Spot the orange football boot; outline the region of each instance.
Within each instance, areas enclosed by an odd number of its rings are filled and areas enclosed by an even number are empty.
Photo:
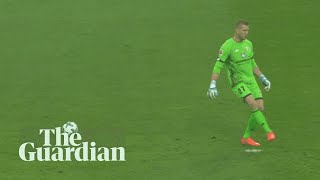
[[[268,141],[272,141],[276,139],[275,133],[273,132],[269,132],[267,135],[267,139]]]
[[[250,137],[248,138],[243,138],[242,137],[241,142],[243,145],[256,146],[260,146],[260,143],[256,142],[251,138]]]

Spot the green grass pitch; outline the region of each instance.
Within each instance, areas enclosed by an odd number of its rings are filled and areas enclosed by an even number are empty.
[[[320,143],[318,139],[320,126],[319,95],[319,69],[320,61],[317,48],[320,28],[318,17],[319,1],[277,0],[266,1],[198,0],[173,1],[137,0],[76,0],[0,0],[0,7],[0,121],[0,179],[43,179],[47,180],[68,179],[166,180],[259,179],[318,179],[320,175],[318,170],[320,163]],[[219,97],[214,101],[208,99],[205,94],[209,85],[212,67],[220,45],[233,34],[233,24],[239,17],[250,21],[249,39],[254,43],[256,62],[272,83],[272,91],[264,92],[267,120],[279,138],[274,142],[268,143],[261,129],[254,136],[262,144],[260,153],[249,153],[244,151],[251,148],[241,146],[239,141],[249,114],[248,109],[230,90],[224,72],[218,83]],[[61,126],[68,121],[76,121],[84,140],[97,142],[97,146],[117,147],[122,145],[126,150],[126,162],[23,162],[18,155],[19,145],[30,140],[41,146],[44,137],[38,135],[39,129]]]

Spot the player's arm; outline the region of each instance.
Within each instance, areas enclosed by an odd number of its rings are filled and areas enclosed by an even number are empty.
[[[212,74],[211,79],[210,85],[207,93],[208,97],[212,99],[216,98],[218,95],[217,87],[216,86],[216,82],[219,78],[221,69],[223,68],[223,64],[221,62],[217,61],[214,66]]]
[[[212,99],[216,98],[218,95],[218,93],[216,85],[216,81],[219,79],[220,73],[224,66],[225,62],[229,55],[228,48],[229,47],[225,44],[223,44],[219,51],[219,55],[213,68],[210,85],[207,93],[208,97]]]
[[[211,78],[211,80],[217,81],[219,79],[220,73],[213,72]]]
[[[254,59],[252,59],[252,62],[253,72],[260,80],[264,85],[265,86],[265,90],[268,91],[269,91],[271,87],[271,83],[262,73],[256,63]]]

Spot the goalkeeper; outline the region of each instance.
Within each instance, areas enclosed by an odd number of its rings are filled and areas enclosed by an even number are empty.
[[[210,86],[207,95],[212,99],[216,98],[218,94],[216,82],[218,80],[221,69],[226,65],[228,79],[233,91],[238,97],[243,99],[245,103],[247,103],[251,110],[251,114],[248,120],[247,126],[241,142],[243,144],[253,146],[260,146],[260,144],[251,138],[251,132],[255,130],[256,125],[260,125],[267,134],[267,140],[271,141],[275,139],[275,135],[269,126],[263,113],[264,109],[264,103],[262,94],[256,81],[254,75],[258,77],[265,87],[266,92],[270,90],[271,84],[269,80],[261,73],[253,57],[253,45],[247,38],[249,30],[249,22],[240,19],[235,25],[235,32],[233,37],[225,41],[221,47],[219,53],[217,60],[214,66]]]

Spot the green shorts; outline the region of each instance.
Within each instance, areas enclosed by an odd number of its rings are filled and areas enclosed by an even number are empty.
[[[250,95],[254,95],[252,96],[256,99],[262,99],[263,97],[259,87],[257,83],[255,82],[251,83],[240,83],[233,87],[232,90],[238,97],[243,99]]]

